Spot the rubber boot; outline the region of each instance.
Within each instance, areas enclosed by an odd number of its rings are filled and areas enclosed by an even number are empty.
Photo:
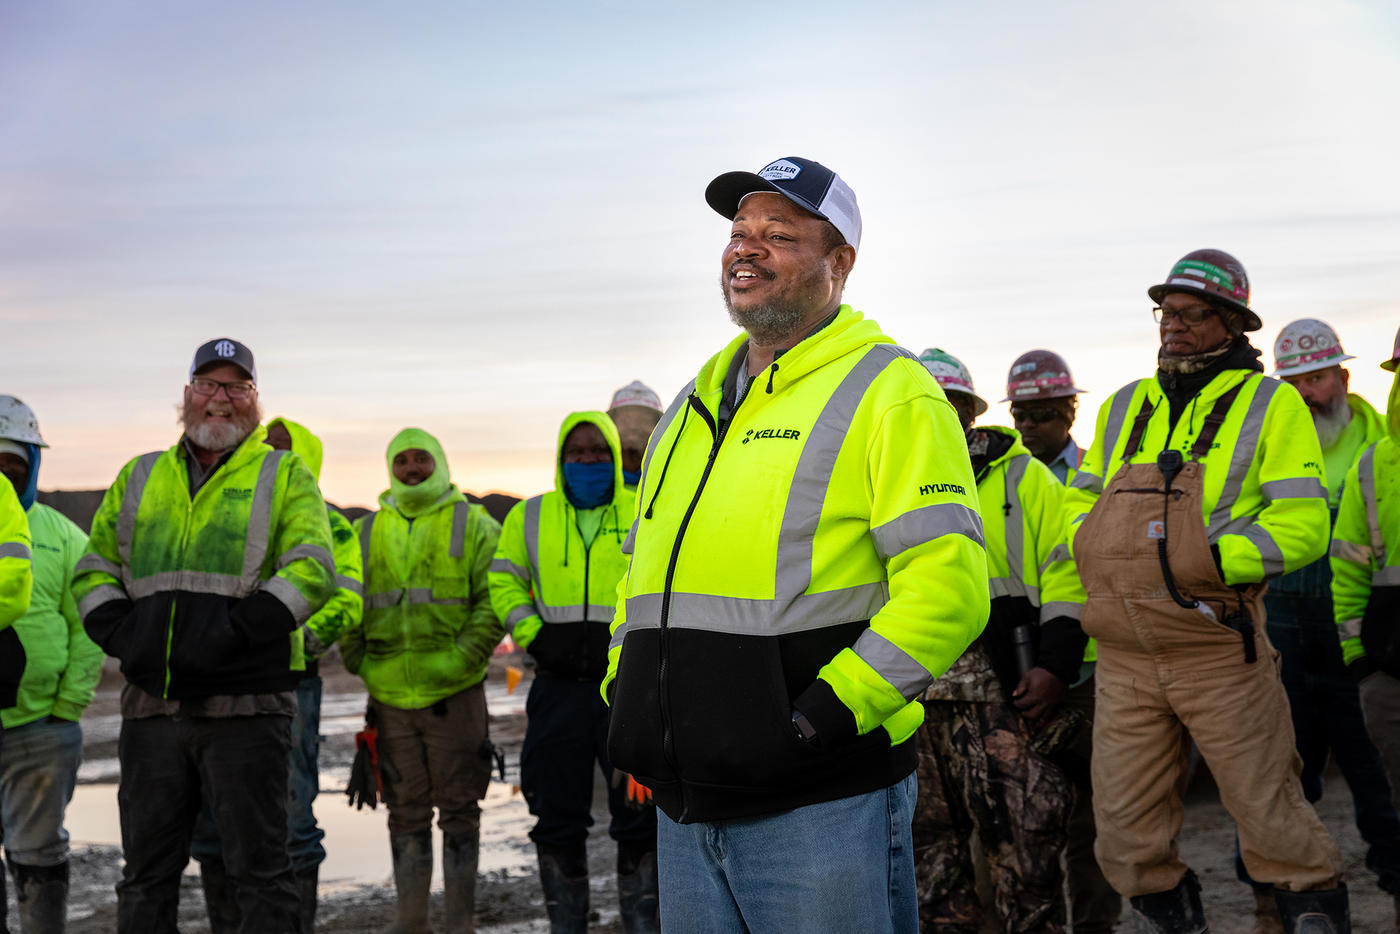
[[[479,849],[476,835],[464,835],[458,836],[444,836],[443,866],[445,895],[445,916],[444,931],[448,934],[474,934],[475,888]]]
[[[390,836],[397,900],[395,921],[383,929],[381,934],[432,934],[428,921],[429,895],[433,863],[431,829],[413,833]]]
[[[1253,891],[1255,902],[1253,918],[1254,923],[1253,934],[1283,934],[1283,927],[1273,890],[1255,887]]]
[[[658,886],[655,839],[642,841],[618,841],[617,882],[621,921],[625,934],[659,934],[659,912]]]
[[[586,852],[582,843],[574,847],[551,847],[537,845],[541,883],[544,893],[551,934],[586,934],[589,917],[589,894]]]
[[[1169,891],[1138,896],[1134,896],[1130,899],[1138,934],[1209,934],[1200,897],[1199,883],[1193,872],[1188,870],[1176,887]]]
[[[69,887],[69,863],[65,861],[54,866],[36,867],[22,865],[10,860],[9,867],[14,876],[21,934],[62,934],[65,928],[67,895]]]
[[[318,866],[314,866],[308,871],[296,872],[294,876],[298,892],[298,915],[301,927],[301,934],[313,934],[317,909],[318,887]]]
[[[236,887],[225,871],[222,863],[210,862],[200,862],[202,888],[205,899],[211,934],[238,934],[241,923],[241,910],[238,904]]]
[[[1285,934],[1351,934],[1347,890],[1343,883],[1334,889],[1317,891],[1291,892],[1276,888],[1275,895]]]

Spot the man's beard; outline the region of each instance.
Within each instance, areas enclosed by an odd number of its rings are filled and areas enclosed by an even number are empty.
[[[751,339],[761,345],[771,345],[794,335],[811,312],[812,296],[817,295],[829,274],[823,264],[816,264],[808,273],[765,301],[742,310],[736,309],[727,285],[733,267],[721,273],[721,290],[731,321],[747,331]],[[751,263],[743,263],[744,268],[751,269],[762,278],[772,280],[773,273]]]
[[[1325,408],[1318,406],[1310,406],[1311,412],[1321,446],[1325,451],[1340,437],[1350,423],[1352,416],[1346,394],[1339,393],[1333,402]]]
[[[230,417],[228,422],[206,423],[204,411],[209,404],[195,397],[184,404],[181,411],[180,420],[186,435],[193,444],[207,451],[222,452],[235,448],[252,433],[261,422],[262,414],[259,402],[255,398],[248,411],[240,412],[230,406]]]

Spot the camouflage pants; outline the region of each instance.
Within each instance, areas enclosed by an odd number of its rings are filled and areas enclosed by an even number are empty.
[[[950,701],[925,701],[926,719],[918,734],[918,798],[912,823],[921,931],[948,934],[979,934],[984,912],[977,894],[971,847],[974,831],[985,855],[994,892],[998,931],[1063,933],[1065,929],[1062,859],[1073,796],[1072,787],[1061,771],[1029,750],[1030,733],[1022,717],[1009,704]]]

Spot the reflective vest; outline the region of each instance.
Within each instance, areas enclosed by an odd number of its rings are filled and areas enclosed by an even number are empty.
[[[1203,456],[1203,518],[1209,541],[1218,548],[1226,585],[1259,582],[1302,567],[1325,553],[1329,521],[1320,447],[1307,405],[1292,386],[1250,371],[1235,369],[1219,373],[1187,404],[1175,426],[1169,426],[1169,404],[1156,378],[1141,379],[1117,391],[1099,409],[1095,439],[1069,489],[1065,505],[1071,551],[1074,533],[1103,490],[1105,478],[1111,479],[1125,463],[1154,463],[1160,451],[1177,450],[1186,458],[1216,400],[1238,385],[1240,389],[1208,453]]]
[[[287,628],[306,621],[332,594],[334,571],[326,509],[312,474],[298,456],[266,446],[264,429],[258,427],[229,456],[191,497],[185,445],[137,457],[124,466],[95,514],[88,547],[74,574],[73,593],[90,636],[110,655],[119,658],[126,678],[154,696],[175,699],[291,690],[304,667],[300,628]],[[242,601],[257,594],[274,598],[286,615],[243,618]],[[126,617],[115,621],[94,613],[112,601],[132,601]]]
[[[984,626],[988,611],[987,569],[975,489],[962,429],[944,395],[920,363],[846,305],[832,322],[788,351],[751,381],[743,367],[744,335],[711,360],[677,398],[652,434],[638,491],[638,514],[624,549],[632,555],[614,620],[609,672],[602,688],[613,704],[609,745],[613,765],[637,775],[672,819],[707,820],[771,812],[884,787],[913,770],[913,746],[907,742],[924,718],[917,696],[962,653]],[[791,709],[802,711],[823,738],[821,750],[803,749],[792,733]],[[726,380],[749,385],[728,421],[722,408]]]
[[[432,509],[410,520],[395,508],[390,493],[381,494],[381,509],[357,520],[364,572],[365,609],[362,626],[348,631],[342,640],[342,652],[347,668],[362,677],[371,696],[385,704],[406,709],[421,709],[483,681],[490,656],[505,632],[490,605],[487,575],[501,528],[479,505],[470,504],[454,486]]]
[[[327,509],[333,545],[333,555],[335,566],[335,591],[319,611],[308,620],[306,625],[325,646],[329,646],[341,638],[344,633],[360,624],[363,616],[362,552],[360,542],[353,526],[345,516],[335,510]]]
[[[635,513],[635,495],[623,485],[620,442],[613,421],[600,412],[570,414],[561,427],[556,465],[561,464],[563,441],[578,424],[589,423],[599,427],[613,452],[614,498],[602,510],[600,523],[590,544],[586,544],[579,528],[579,513],[566,497],[561,467],[557,467],[556,490],[516,503],[506,517],[490,576],[491,598],[494,609],[518,645],[532,653],[541,671],[566,678],[601,679],[605,672],[618,583],[627,568],[621,545]]]
[[[52,715],[76,721],[93,698],[105,654],[86,635],[70,588],[75,566],[85,550],[87,537],[76,525],[52,507],[35,502],[27,512],[32,538],[34,585],[28,612],[13,624],[25,650],[25,666],[15,705],[0,710],[0,721],[7,730]]]
[[[25,512],[21,507],[13,487],[7,482],[0,482],[0,629],[5,629],[26,612],[30,599],[32,584],[32,566],[29,528]],[[0,643],[0,652],[5,647]]]

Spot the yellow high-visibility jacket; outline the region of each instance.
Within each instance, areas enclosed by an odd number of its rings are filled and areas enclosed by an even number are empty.
[[[623,484],[620,443],[615,425],[603,412],[576,412],[566,418],[559,432],[555,490],[518,502],[506,516],[490,576],[492,606],[518,645],[530,652],[541,671],[561,678],[600,680],[604,677],[618,582],[627,568],[621,546],[635,513],[635,494]],[[597,426],[613,451],[614,498],[604,507],[591,544],[585,544],[579,525],[579,512],[567,499],[562,468],[562,448],[567,435],[582,422]]]
[[[1215,376],[1186,407],[1175,426],[1170,426],[1168,400],[1155,376],[1128,384],[1105,401],[1098,414],[1096,435],[1066,496],[1067,539],[1073,552],[1073,537],[1108,482],[1124,464],[1154,463],[1160,451],[1174,448],[1186,457],[1217,400],[1236,385],[1242,385],[1203,463],[1203,518],[1209,542],[1218,549],[1224,583],[1232,585],[1260,582],[1304,566],[1326,552],[1329,520],[1320,447],[1308,408],[1293,386],[1248,370],[1228,369]],[[1146,401],[1152,409],[1138,449],[1123,451]]]
[[[364,679],[368,692],[380,702],[405,709],[422,709],[483,681],[492,651],[505,633],[490,604],[487,575],[501,527],[480,505],[470,504],[454,485],[430,509],[410,520],[394,506],[393,496],[386,491],[380,498],[381,509],[357,520],[364,569],[365,607],[362,627],[349,629],[342,638],[342,652],[347,668]]]
[[[291,690],[305,669],[300,627],[333,592],[334,568],[326,509],[311,472],[296,454],[273,450],[264,443],[265,429],[257,427],[191,497],[185,445],[137,457],[124,466],[96,512],[86,553],[77,565],[72,588],[90,638],[120,662],[127,679],[154,696],[176,699]]]
[[[1048,467],[1033,456],[1014,429],[992,426],[973,430],[993,435],[991,443],[1006,448],[979,471],[977,486],[987,557],[991,601],[990,620],[980,639],[1004,686],[1010,691],[1018,681],[1012,637],[1014,627],[1023,624],[1037,625],[1036,665],[1049,670],[1068,685],[1076,682],[1084,652],[1085,637],[1077,624],[1083,613],[1084,597],[1074,562],[1061,540],[1064,488]]]
[[[887,787],[912,772],[915,756],[911,738],[924,716],[917,698],[980,634],[988,615],[987,562],[964,434],[942,391],[919,362],[848,306],[842,306],[831,322],[786,352],[755,379],[747,379],[743,334],[708,362],[672,404],[652,435],[637,496],[638,514],[624,549],[632,556],[620,589],[604,695],[612,702],[609,748],[613,765],[638,776],[667,815],[682,821],[725,819],[772,812]],[[795,710],[814,728],[818,744],[803,743],[793,726]],[[726,381],[748,387],[731,414],[724,402]]]
[[[1400,677],[1400,443],[1400,377],[1396,378],[1390,394],[1387,415],[1387,435],[1365,450],[1345,478],[1330,548],[1331,586],[1334,616],[1339,629],[1344,661],[1360,675],[1380,667]]]
[[[16,701],[18,685],[25,669],[25,651],[19,638],[12,628],[12,624],[26,613],[30,603],[33,581],[30,535],[26,515],[11,484],[0,478],[0,706],[12,706]]]

